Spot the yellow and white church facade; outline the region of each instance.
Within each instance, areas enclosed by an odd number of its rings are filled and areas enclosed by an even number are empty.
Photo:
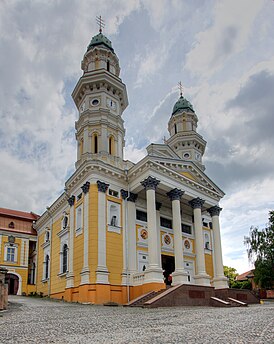
[[[122,304],[152,290],[156,291],[165,288],[167,284],[189,284],[227,288],[227,282],[223,270],[219,217],[221,209],[217,204],[225,194],[206,176],[202,159],[207,142],[196,132],[198,119],[191,104],[181,95],[174,106],[168,123],[169,137],[164,144],[150,144],[147,148],[147,155],[136,164],[123,159],[125,130],[122,115],[128,104],[126,87],[119,76],[120,70],[119,61],[109,40],[101,32],[91,39],[81,65],[83,73],[71,95],[80,114],[76,123],[77,157],[75,173],[65,182],[64,193],[48,208],[35,224],[38,235],[37,246],[37,293],[69,301],[88,302],[99,304],[110,302]]]

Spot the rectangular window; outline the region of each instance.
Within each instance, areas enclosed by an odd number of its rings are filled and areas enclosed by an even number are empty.
[[[172,220],[166,218],[160,217],[160,225],[163,227],[167,228],[172,229]]]
[[[203,227],[208,227],[208,223],[207,222],[203,222]]]
[[[15,262],[15,248],[13,247],[8,247],[7,250],[7,261],[11,262]]]
[[[136,219],[142,221],[147,222],[147,213],[139,210],[136,210]]]
[[[184,224],[182,224],[182,232],[184,233],[191,234],[192,233],[191,228],[191,226]]]

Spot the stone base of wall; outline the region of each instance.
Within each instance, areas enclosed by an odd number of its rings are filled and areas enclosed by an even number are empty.
[[[227,288],[225,289],[219,289],[215,290],[215,296],[223,300],[227,300],[229,297],[246,303],[249,304],[255,304],[260,302],[260,299],[256,297],[254,293],[252,291],[245,289],[241,289]]]

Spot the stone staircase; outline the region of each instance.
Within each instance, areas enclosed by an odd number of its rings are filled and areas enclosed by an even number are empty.
[[[132,300],[124,306],[137,307],[144,307],[145,303],[150,300],[164,292],[166,290],[162,289],[164,290],[154,291],[152,291],[143,295],[139,296],[139,297]]]
[[[152,291],[146,294],[142,295],[126,304],[126,306],[135,307],[142,307],[146,308],[161,307],[188,306],[234,307],[246,307],[248,303],[230,296],[227,292],[217,293],[220,295],[215,295],[216,292],[213,287],[209,287],[193,285],[186,284],[188,285],[178,285],[171,287],[167,289],[163,289],[158,291]]]

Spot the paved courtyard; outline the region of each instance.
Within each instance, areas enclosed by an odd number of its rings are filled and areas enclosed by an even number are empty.
[[[208,343],[212,344],[219,343],[233,344],[238,343],[274,343],[274,302],[261,305],[254,305],[247,308],[230,308],[190,307],[148,309],[136,308],[112,307],[72,304],[44,299],[10,296],[11,305],[8,311],[0,313],[0,343],[37,343],[41,344],[46,343],[143,343]]]

